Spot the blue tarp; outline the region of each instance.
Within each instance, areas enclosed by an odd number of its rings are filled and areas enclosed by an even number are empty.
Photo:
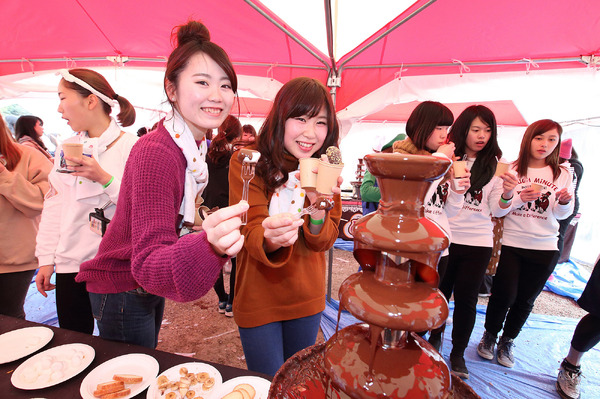
[[[34,276],[27,294],[24,307],[26,315],[26,319],[32,321],[44,324],[58,327],[58,320],[56,312],[56,307],[55,290],[47,291],[47,298],[41,295],[37,290],[35,282],[35,274]],[[55,285],[55,274],[52,275],[51,282]]]
[[[554,271],[546,283],[545,290],[548,290],[562,296],[569,297],[576,300],[580,297],[590,277],[590,272],[576,265],[575,263],[569,261],[564,263],[558,264]]]
[[[511,369],[504,367],[493,361],[481,359],[476,352],[476,347],[484,331],[485,306],[478,306],[476,323],[469,346],[464,354],[470,376],[466,382],[483,398],[499,399],[512,398],[559,398],[555,388],[556,377],[560,363],[569,350],[571,338],[578,319],[531,314],[525,326],[516,341],[515,351],[516,365]],[[596,347],[584,355],[582,365],[583,375],[581,396],[587,398],[600,398],[600,370],[597,366],[600,362],[600,348]],[[321,327],[327,340],[334,333],[337,320],[338,302],[333,300],[327,305],[321,321]],[[448,361],[451,345],[451,324],[449,324],[444,336],[441,354]],[[344,311],[340,324],[341,328],[359,321]],[[453,302],[449,306],[452,314]]]

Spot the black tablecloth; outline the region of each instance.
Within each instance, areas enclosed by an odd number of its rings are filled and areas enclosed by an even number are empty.
[[[34,354],[12,362],[0,365],[0,398],[40,398],[55,399],[80,398],[79,392],[81,383],[87,374],[97,366],[115,357],[130,353],[144,353],[152,356],[158,361],[161,373],[173,366],[183,363],[197,361],[203,361],[170,353],[139,346],[104,340],[98,337],[49,326],[55,332],[51,341],[37,353],[53,347],[71,343],[80,343],[87,344],[93,347],[95,351],[95,357],[92,363],[82,372],[76,376],[64,382],[54,386],[37,390],[21,390],[12,386],[10,379],[14,370],[22,363]],[[271,380],[268,376],[246,370],[208,362],[204,362],[216,367],[221,374],[224,382],[235,377],[249,375],[262,377]],[[39,326],[40,324],[0,315],[0,334],[26,327]],[[134,398],[146,398],[146,389],[140,394]]]

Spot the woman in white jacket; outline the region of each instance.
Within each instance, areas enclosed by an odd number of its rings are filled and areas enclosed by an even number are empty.
[[[100,208],[107,220],[114,215],[125,164],[137,137],[122,131],[110,114],[114,105],[121,107],[117,118],[122,126],[129,126],[135,122],[135,109],[126,99],[116,94],[104,77],[95,71],[84,69],[61,70],[62,78],[58,87],[60,103],[58,110],[77,135],[62,143],[83,143],[83,157],[71,158],[64,156],[61,145],[57,148],[54,169],[49,176],[50,190],[46,196],[37,240],[36,253],[40,266],[36,281],[38,290],[45,296],[47,291],[55,288],[50,279],[56,268],[56,304],[60,327],[91,334],[94,326],[89,297],[84,283],[76,283],[74,279],[81,263],[94,257],[101,241],[101,229],[91,230],[90,219],[101,227],[100,219],[90,217],[91,212],[98,214]],[[71,161],[77,165],[68,167],[73,173],[64,173],[65,161]]]

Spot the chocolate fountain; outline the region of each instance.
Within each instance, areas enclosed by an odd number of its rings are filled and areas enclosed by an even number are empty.
[[[380,153],[367,155],[364,159],[369,170],[377,179],[381,194],[381,201],[377,211],[359,219],[354,230],[354,255],[364,271],[349,276],[340,287],[340,313],[343,308],[365,323],[352,325],[336,332],[326,343],[308,348],[289,359],[277,373],[272,383],[269,398],[425,398],[478,397],[459,378],[453,379],[454,389],[452,394],[450,372],[441,355],[426,341],[417,334],[439,327],[448,317],[447,301],[437,289],[438,282],[437,265],[442,252],[449,244],[447,235],[438,225],[424,216],[424,199],[432,181],[445,174],[451,164],[449,160],[428,156]],[[466,393],[458,393],[456,387]]]

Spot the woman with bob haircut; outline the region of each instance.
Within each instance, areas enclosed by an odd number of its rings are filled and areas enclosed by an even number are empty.
[[[455,144],[448,141],[448,129],[454,123],[454,118],[450,109],[441,103],[432,101],[426,101],[419,104],[410,115],[406,125],[406,133],[408,137],[403,140],[394,142],[393,147],[393,153],[399,153],[442,157],[454,161]],[[453,174],[452,168],[445,176],[432,183],[425,198],[425,216],[439,224],[448,235],[451,241],[451,233],[448,218],[456,215],[463,205],[464,193],[470,186],[469,173],[459,179],[456,188],[450,181]],[[444,274],[448,260],[448,248],[443,252],[438,265],[438,272],[440,276]]]
[[[324,85],[315,79],[300,77],[287,82],[277,94],[272,108],[260,130],[257,143],[246,148],[256,150],[262,154],[256,167],[256,176],[250,181],[248,223],[241,229],[247,240],[238,257],[233,308],[235,320],[238,326],[248,369],[273,376],[285,361],[297,352],[315,343],[322,313],[325,306],[325,251],[331,248],[337,237],[341,214],[340,177],[337,187],[332,187],[334,206],[330,211],[322,210],[298,219],[299,209],[316,202],[318,195],[315,190],[301,190],[297,173],[300,158],[320,158],[329,146],[336,146],[339,138],[339,128],[330,94]],[[241,169],[242,163],[235,152],[230,163],[230,204],[240,200],[242,191]]]
[[[39,151],[50,160],[54,160],[41,139],[44,133],[43,122],[41,118],[30,115],[23,115],[18,118],[15,124],[15,137],[20,144],[34,148]]]
[[[0,223],[1,227],[0,232],[0,314],[23,319],[26,317],[23,306],[29,286],[38,264],[35,254],[35,242],[44,196],[49,189],[48,174],[52,167],[52,163],[38,151],[14,142],[3,118],[0,115]]]
[[[502,154],[497,141],[497,128],[495,116],[491,110],[482,105],[473,105],[466,108],[457,118],[450,131],[449,140],[455,144],[456,148],[455,154],[461,159],[466,155],[467,166],[471,173],[471,185],[465,194],[464,204],[456,216],[449,219],[450,228],[452,233],[452,242],[449,248],[448,266],[444,274],[440,276],[440,289],[449,302],[453,292],[455,305],[453,315],[452,339],[453,345],[450,357],[451,368],[454,373],[463,378],[469,377],[464,358],[464,353],[475,323],[478,292],[492,254],[493,242],[493,225],[491,217],[504,217],[510,210],[510,205],[500,197],[510,198],[517,183],[516,177],[511,174],[501,177],[495,177],[496,166]],[[438,351],[444,326],[432,332],[429,341]]]
[[[119,195],[121,180],[128,156],[137,138],[122,131],[117,121],[123,126],[129,126],[135,122],[135,109],[124,97],[118,96],[103,76],[97,72],[87,69],[60,70],[61,77],[58,87],[59,106],[58,111],[76,134],[58,146],[53,169],[48,178],[51,188],[46,197],[37,239],[36,253],[40,266],[36,281],[38,291],[46,297],[46,291],[56,288],[56,302],[58,318],[60,327],[92,335],[94,324],[89,297],[85,285],[76,282],[75,277],[82,263],[92,258],[96,253],[102,237],[90,228],[90,214],[103,207],[104,217],[110,219],[114,214]],[[82,144],[84,157],[70,159],[63,155],[63,147],[67,144]],[[68,167],[70,173],[62,173],[67,159],[77,165]],[[117,104],[120,110],[116,121],[110,114]],[[56,287],[49,279],[56,270]]]
[[[570,189],[572,177],[568,169],[559,165],[559,153],[562,130],[561,124],[548,119],[535,121],[527,128],[523,137],[518,158],[513,164],[511,170],[517,173],[518,183],[514,191],[516,196],[503,199],[512,205],[512,211],[505,217],[502,247],[497,272],[494,280],[486,314],[485,331],[476,351],[484,359],[492,360],[498,334],[503,329],[503,335],[498,339],[497,357],[498,363],[506,367],[514,367],[514,342],[531,311],[535,301],[557,264],[559,253],[557,245],[559,221],[569,216],[573,209],[572,193]]]
[[[143,136],[133,148],[124,173],[119,205],[95,258],[83,264],[76,281],[86,282],[101,338],[140,345],[152,348],[156,347],[164,310],[165,298],[183,302],[196,300],[211,289],[228,257],[236,255],[244,241],[239,230],[241,223],[239,215],[247,209],[247,204],[243,203],[222,209],[208,216],[202,224],[203,232],[180,236],[182,228],[194,225],[197,196],[203,192],[208,180],[208,172],[205,160],[207,149],[205,135],[208,130],[218,128],[229,114],[237,88],[237,79],[233,66],[224,50],[211,41],[208,29],[199,21],[191,21],[172,30],[175,48],[168,58],[164,82],[165,92],[173,110],[159,123],[157,129]]]

